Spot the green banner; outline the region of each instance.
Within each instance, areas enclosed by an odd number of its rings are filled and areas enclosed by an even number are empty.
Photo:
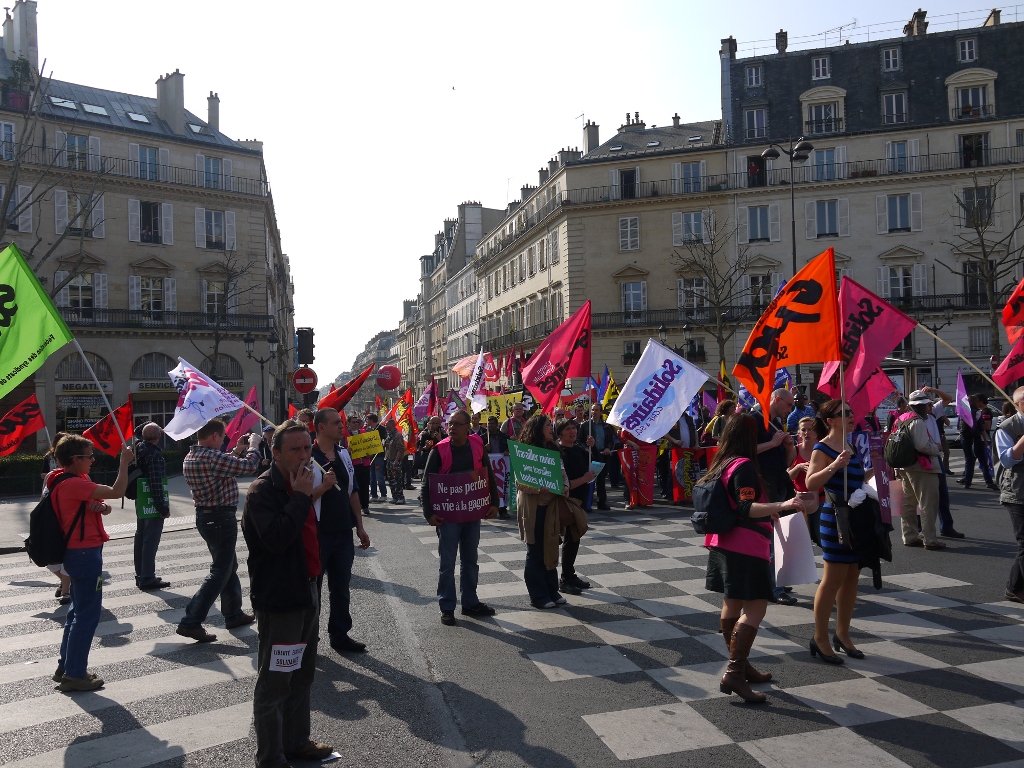
[[[51,300],[16,245],[12,243],[0,253],[0,398],[39,368],[51,354],[72,340],[73,336]]]
[[[540,448],[523,443],[508,441],[512,473],[517,483],[547,490],[559,495],[563,494],[562,460],[559,451]]]
[[[148,478],[140,477],[137,481],[136,513],[139,519],[147,519],[161,517],[161,512],[157,510],[153,502],[153,496]],[[164,477],[162,491],[165,503],[169,508],[168,479]]]

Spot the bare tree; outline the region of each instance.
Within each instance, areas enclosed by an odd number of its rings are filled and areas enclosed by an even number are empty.
[[[201,308],[210,334],[208,341],[204,342],[205,349],[198,344],[195,338],[186,330],[190,342],[203,357],[211,360],[213,367],[210,373],[216,377],[216,364],[221,344],[225,338],[226,334],[237,327],[237,323],[233,318],[239,307],[251,304],[256,291],[261,287],[256,281],[247,279],[253,270],[254,262],[243,256],[236,250],[225,250],[217,263],[206,267],[203,271],[223,286],[223,301],[214,306],[204,304]]]

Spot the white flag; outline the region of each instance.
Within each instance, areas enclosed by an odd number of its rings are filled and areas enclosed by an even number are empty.
[[[485,380],[485,372],[486,362],[482,346],[475,365],[469,380],[468,392],[470,396],[470,401],[471,407],[474,413],[479,413],[487,408],[487,398]]]
[[[645,442],[652,442],[666,435],[678,421],[687,406],[709,378],[708,374],[653,339],[649,339],[647,346],[629,378],[624,385],[607,419],[609,423],[619,426]]]
[[[167,373],[180,394],[174,416],[163,429],[164,433],[174,440],[180,440],[193,434],[214,417],[243,408],[244,404],[240,399],[219,385],[179,356],[179,365]]]

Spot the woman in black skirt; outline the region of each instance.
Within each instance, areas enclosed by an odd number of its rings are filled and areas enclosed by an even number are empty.
[[[736,693],[749,703],[760,703],[766,700],[764,694],[751,690],[749,683],[763,683],[771,679],[771,674],[758,672],[746,660],[773,592],[770,556],[770,544],[773,534],[771,521],[786,513],[803,512],[803,505],[799,497],[782,502],[768,503],[756,460],[758,431],[755,417],[748,414],[737,414],[730,418],[719,441],[719,450],[701,483],[723,482],[728,493],[730,506],[737,511],[738,521],[727,534],[706,534],[704,544],[709,550],[706,589],[724,594],[720,623],[729,651],[729,663],[719,689],[725,693]]]

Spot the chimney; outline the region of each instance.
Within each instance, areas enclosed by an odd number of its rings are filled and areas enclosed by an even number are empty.
[[[157,113],[159,118],[163,120],[174,133],[180,135],[185,135],[185,118],[183,84],[183,76],[177,68],[174,73],[169,73],[157,80]]]
[[[207,122],[210,128],[215,131],[219,131],[219,108],[220,104],[219,95],[211,91],[208,97],[208,117]]]
[[[721,40],[720,57],[724,59],[736,59],[737,43],[731,35],[730,37]]]
[[[16,42],[14,36],[13,28],[14,24],[13,19],[8,12],[3,23],[3,36],[4,52],[7,59],[12,62],[17,59],[16,50]]]
[[[776,36],[775,35],[777,52],[781,54],[785,53],[788,47],[788,33],[784,30],[780,29]]]
[[[563,166],[567,164],[582,157],[582,153],[576,148],[571,149],[565,148],[567,149],[560,150],[558,154],[558,161],[559,165]]]
[[[38,41],[36,15],[36,0],[16,0],[13,10],[13,31],[15,59],[21,57],[27,59],[34,72],[38,71]],[[5,39],[7,35],[6,23],[5,25]]]
[[[645,128],[645,123],[639,119],[639,112],[634,112],[634,117],[632,121],[628,112],[626,114],[626,123],[619,127],[619,131],[643,131]]]
[[[584,130],[584,154],[588,154],[595,150],[600,146],[599,133],[599,125],[587,120]]]
[[[520,199],[523,201],[527,200],[537,188],[528,184],[521,187],[521,195]]]
[[[927,12],[919,8],[913,15],[910,21],[904,26],[903,30],[904,36],[911,37],[922,36],[926,34],[928,26],[926,19]]]
[[[677,112],[675,113],[672,118],[673,122],[673,127],[675,128],[679,128],[680,126],[680,121],[681,119]]]
[[[558,160],[553,158],[548,162],[548,172],[549,178],[554,176],[558,172],[559,164]]]
[[[549,171],[545,168],[541,168],[538,172],[539,186],[544,185],[547,181],[549,177]]]
[[[982,26],[998,26],[1001,22],[1001,9],[992,9],[989,15]]]

